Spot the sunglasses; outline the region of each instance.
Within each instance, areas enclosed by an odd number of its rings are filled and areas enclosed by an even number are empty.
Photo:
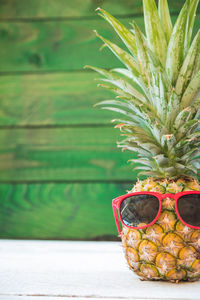
[[[113,211],[117,229],[121,236],[121,230],[119,222],[119,218],[123,225],[129,228],[136,229],[143,229],[148,227],[154,224],[158,219],[161,213],[162,207],[162,200],[168,198],[175,199],[175,208],[177,216],[182,223],[187,226],[194,229],[200,229],[200,191],[189,191],[185,192],[181,192],[176,194],[162,194],[154,192],[139,192],[131,193],[115,198],[112,202]]]

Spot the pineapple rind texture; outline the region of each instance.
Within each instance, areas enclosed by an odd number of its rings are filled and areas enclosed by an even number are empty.
[[[185,281],[194,281],[200,279],[200,230],[193,229],[186,226],[180,222],[176,215],[174,201],[173,199],[167,198],[162,201],[162,209],[161,214],[156,223],[149,227],[140,230],[130,229],[124,226],[122,232],[122,243],[129,268],[139,275],[142,279],[149,280],[162,280],[174,282]],[[164,193],[172,193],[172,194],[186,190],[199,190],[200,188],[198,181],[193,178],[180,178],[176,181],[164,179],[158,180],[153,178],[149,178],[143,181],[138,181],[130,192],[137,192],[148,191]]]

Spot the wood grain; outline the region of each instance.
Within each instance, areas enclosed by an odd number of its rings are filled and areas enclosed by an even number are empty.
[[[47,71],[76,70],[82,69],[87,64],[100,66],[108,68],[121,65],[108,48],[101,51],[98,50],[102,46],[102,42],[95,36],[93,30],[96,29],[104,35],[116,42],[119,41],[118,39],[108,24],[99,17],[99,20],[84,20],[77,22],[72,21],[52,22],[43,22],[7,23],[9,22],[0,23],[0,41],[1,45],[0,52],[0,68],[1,72],[26,71],[36,71],[43,70]],[[131,20],[129,17],[122,21],[127,24]]]
[[[136,156],[128,151],[123,153],[116,147],[116,140],[120,140],[120,133],[118,129],[102,127],[83,127],[79,128],[27,129],[16,129],[0,130],[0,180],[42,181],[49,180],[76,180],[80,181],[111,180],[136,180],[136,172],[132,172],[132,165],[127,163],[127,160]]]
[[[72,21],[30,22],[19,23],[13,22],[12,23],[4,22],[0,23],[0,41],[1,45],[0,52],[0,70],[2,75],[5,72],[9,72],[54,71],[62,71],[82,70],[85,65],[94,65],[109,68],[122,66],[109,49],[105,48],[101,51],[98,50],[103,44],[95,35],[93,31],[95,29],[101,34],[119,45],[123,46],[114,32],[106,22],[100,18],[97,20],[84,20],[77,22]],[[140,28],[144,30],[144,25],[143,18],[134,18]],[[133,18],[126,18],[121,21],[130,28],[129,23]],[[197,16],[195,32],[200,21],[200,15]]]
[[[102,100],[111,99],[116,96],[107,90],[97,87],[98,81],[93,80],[98,77],[96,73],[77,72],[70,73],[31,74],[20,75],[0,76],[0,126],[17,126],[68,125],[82,125],[109,124],[111,119],[116,117],[115,113],[100,110],[99,108],[94,108],[93,105]]]
[[[94,16],[96,15],[95,10],[98,6],[100,6],[113,14],[135,14],[142,13],[142,0],[135,1],[131,0],[122,0],[124,1],[110,0],[105,1],[103,0],[87,0],[83,1],[79,0],[70,1],[62,0],[34,0],[30,1],[24,0],[10,0],[8,1],[0,1],[0,17],[4,19],[15,18],[19,19],[24,18],[26,19],[31,18],[46,18],[77,17]],[[170,6],[171,11],[179,11],[184,2],[184,0],[175,1],[171,0],[167,0]]]
[[[77,0],[30,0],[1,0],[0,5],[0,107],[0,125],[1,127],[0,135],[0,238],[65,239],[105,239],[117,234],[111,210],[111,199],[121,194],[131,186],[126,181],[135,181],[137,175],[126,161],[134,156],[128,152],[122,153],[116,146],[116,140],[120,140],[120,132],[104,125],[117,114],[96,109],[91,106],[101,100],[110,98],[111,94],[106,91],[98,89],[93,79],[96,75],[85,71],[79,72],[87,64],[109,68],[122,66],[108,49],[98,51],[102,44],[91,30],[96,29],[104,36],[120,45],[122,45],[111,28],[93,11],[98,5],[116,15],[121,15],[121,20],[126,26],[134,18],[139,26],[144,30],[142,11],[142,1],[90,0],[83,1]],[[170,1],[171,11],[176,13],[184,1]],[[2,283],[7,280],[1,280],[0,292],[2,292]],[[18,125],[18,129],[8,127]],[[196,24],[200,22],[199,15]],[[70,128],[61,128],[66,125]],[[23,288],[18,290],[23,293]]]
[[[7,184],[0,184],[0,238],[58,239],[111,239],[117,235],[117,232],[113,216],[111,205],[111,199],[125,193],[126,190],[132,186],[129,184],[112,184],[106,183],[104,184],[92,183],[90,184],[19,184],[15,185]]]

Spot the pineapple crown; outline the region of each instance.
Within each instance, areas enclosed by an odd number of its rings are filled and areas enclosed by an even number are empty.
[[[123,118],[114,120],[126,138],[117,145],[124,150],[130,150],[138,154],[138,158],[131,160],[135,165],[135,169],[143,170],[139,174],[162,178],[175,178],[185,175],[194,176],[200,167],[200,153],[199,149],[200,143],[199,115],[200,111],[200,29],[192,41],[192,35],[195,16],[199,0],[187,0],[184,5],[173,27],[171,20],[167,0],[159,0],[158,9],[154,0],[143,0],[144,17],[146,37],[133,21],[132,29],[128,29],[110,14],[102,9],[98,8],[99,15],[109,22],[124,43],[128,50],[126,51],[97,33],[96,34],[123,64],[125,68],[118,68],[110,70],[87,66],[103,75],[101,86],[112,91],[117,95],[116,99],[103,101],[98,104],[103,109],[111,110],[121,114]]]

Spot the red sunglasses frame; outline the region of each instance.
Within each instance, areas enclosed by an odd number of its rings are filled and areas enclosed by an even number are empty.
[[[181,192],[174,194],[166,193],[168,194],[162,194],[155,192],[139,192],[129,193],[118,197],[114,199],[113,198],[112,205],[113,211],[116,224],[119,235],[121,235],[121,230],[119,222],[119,218],[123,225],[129,228],[136,229],[143,229],[148,227],[154,224],[158,219],[161,213],[162,207],[162,200],[168,197],[174,199],[175,201],[175,207],[176,213],[179,219],[182,223],[188,227],[195,229],[200,229],[200,227],[190,225],[185,222],[181,217],[178,211],[177,203],[180,197],[187,195],[196,194],[200,194],[200,191],[187,191],[185,192]],[[128,226],[123,222],[120,211],[120,206],[123,200],[134,195],[146,195],[152,195],[156,197],[159,201],[159,208],[158,213],[156,217],[152,222],[147,225],[139,227]]]

